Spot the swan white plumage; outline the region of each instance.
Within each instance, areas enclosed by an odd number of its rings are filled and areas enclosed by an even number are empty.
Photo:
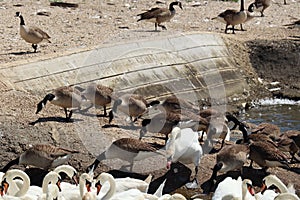
[[[299,198],[296,194],[288,193],[283,193],[278,195],[273,199],[276,200],[299,200]]]
[[[97,193],[97,199],[108,200],[119,200],[123,199],[130,200],[141,200],[145,199],[144,195],[143,194],[140,190],[136,189],[130,189],[126,191],[118,193],[116,193],[116,183],[113,176],[111,174],[105,173],[101,173],[98,177],[98,182],[96,183]],[[103,192],[101,188],[107,181],[109,184],[109,188],[108,190]],[[100,195],[99,193],[100,191]]]
[[[73,167],[69,165],[61,165],[57,167],[56,167],[53,171],[59,174],[62,173],[64,173],[71,179],[76,183],[74,184],[69,183],[67,182],[61,182],[60,185],[61,189],[64,193],[70,190],[77,190],[79,191],[78,187],[77,174],[77,170]]]
[[[271,174],[267,176],[263,179],[263,186],[265,186],[267,188],[271,186],[271,185],[275,185],[280,191],[282,193],[295,193],[295,189],[294,189],[293,185],[290,185],[290,187],[288,187],[275,175]]]
[[[225,200],[234,199],[239,200],[237,199],[246,200],[257,200],[254,196],[254,191],[252,187],[252,181],[248,179],[242,180],[239,176],[237,180],[230,178],[232,177],[228,177],[223,180],[223,181],[219,183],[217,188],[212,198],[212,200]]]
[[[169,135],[169,138],[166,145],[167,163],[167,168],[169,169],[172,162],[176,162],[178,161],[184,164],[188,164],[193,163],[195,166],[195,177],[194,182],[195,180],[197,184],[197,176],[200,160],[203,154],[203,151],[201,145],[199,144],[198,137],[198,133],[189,128],[181,129],[177,127],[174,127],[172,131]],[[187,187],[196,187],[194,186],[196,185],[192,184],[191,185],[187,185]]]
[[[60,186],[61,178],[59,174],[53,171],[51,171],[44,177],[42,185],[42,194],[38,196],[38,200],[51,200],[55,199],[60,200],[64,200],[65,198],[61,195],[59,193],[61,190]]]
[[[149,177],[144,181],[143,180],[127,177],[125,178],[114,178],[114,180],[116,184],[116,191],[114,192],[118,193],[126,191],[132,189],[137,189],[144,193],[147,193],[149,185],[151,181],[152,180],[146,181]],[[108,184],[104,184],[102,190],[106,190],[107,189],[105,188],[110,186]],[[100,181],[100,174],[96,179],[96,184],[99,180]],[[149,178],[152,178],[152,176],[150,175],[151,177]]]
[[[2,180],[2,186],[4,191],[3,192],[7,194],[3,196],[3,199],[11,199],[34,200],[38,198],[35,195],[29,194],[30,182],[30,180],[27,174],[24,172],[18,169],[13,169],[9,170],[3,175]],[[10,187],[14,187],[11,193],[9,195],[8,192]],[[22,180],[13,180],[17,178],[19,178]]]

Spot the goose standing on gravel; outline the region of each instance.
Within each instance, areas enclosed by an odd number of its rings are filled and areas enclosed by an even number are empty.
[[[110,124],[114,117],[114,116],[117,111],[120,111],[129,116],[130,118],[131,123],[135,122],[136,120],[148,111],[148,107],[150,106],[144,98],[143,96],[136,94],[125,94],[115,100],[111,111],[109,113],[109,122]]]
[[[66,148],[56,147],[52,145],[44,144],[36,144],[31,147],[20,155],[20,156],[15,159],[11,161],[0,170],[0,171],[5,172],[12,166],[15,165],[30,165],[38,167],[46,170],[52,167],[56,167],[67,162],[74,153],[79,153],[79,151],[67,149]]]
[[[50,36],[45,32],[40,29],[41,28],[35,27],[26,27],[24,19],[20,12],[16,12],[16,14],[15,16],[20,18],[20,34],[21,36],[26,42],[31,43],[35,53],[37,50],[37,44],[43,41],[47,41],[47,42],[51,43],[50,38]]]
[[[67,108],[76,108],[80,109],[81,108],[82,98],[80,91],[71,87],[67,86],[63,86],[56,89],[51,93],[47,94],[42,101],[40,101],[37,105],[37,109],[36,114],[37,114],[41,111],[48,101],[55,105],[63,108],[65,112],[66,118],[68,122],[71,118],[73,112],[72,110],[68,112]]]
[[[244,164],[247,160],[247,157],[249,153],[249,148],[247,145],[241,144],[234,144],[226,146],[219,151],[216,158],[216,165],[214,166],[212,175],[210,179],[211,183],[214,183],[214,180],[216,180],[217,174],[217,172],[221,172],[221,173],[230,171],[238,169],[242,172],[242,168]],[[213,186],[212,184],[210,190]]]
[[[94,162],[88,167],[86,171],[88,172],[92,171],[97,168],[97,167],[102,160],[118,158],[129,162],[130,164],[130,171],[132,171],[134,161],[139,161],[151,156],[158,155],[161,153],[157,152],[156,151],[156,150],[152,145],[134,138],[122,138],[115,141],[109,146],[107,150],[100,154]]]
[[[138,21],[145,20],[150,22],[155,23],[155,31],[157,31],[157,26],[161,27],[164,30],[166,30],[166,28],[163,24],[162,26],[161,23],[169,21],[174,17],[176,12],[174,8],[174,5],[178,5],[182,10],[182,6],[181,2],[176,1],[171,3],[170,2],[169,9],[165,8],[152,8],[152,9],[148,11],[137,15],[138,16],[140,16],[140,20],[139,18]]]
[[[167,164],[167,168],[169,169],[172,162],[176,162],[178,161],[183,163],[184,164],[188,164],[193,163],[195,166],[195,176],[194,180],[186,185],[187,187],[192,188],[197,187],[198,185],[197,177],[199,164],[203,154],[202,148],[198,141],[198,133],[189,128],[181,129],[178,127],[174,127],[170,135],[166,145]]]
[[[247,18],[247,13],[244,8],[244,0],[240,0],[241,2],[240,11],[232,9],[228,9],[221,13],[216,17],[215,17],[211,19],[216,19],[224,23],[226,23],[225,32],[226,34],[227,32],[229,24],[230,25],[232,25],[232,31],[233,35],[235,33],[234,28],[234,26],[245,22]]]
[[[104,112],[104,116],[107,116],[106,105],[111,103],[112,96],[113,90],[112,88],[100,84],[92,83],[89,85],[88,85],[86,89],[81,88],[78,86],[74,87],[77,89],[81,92],[83,96],[84,96],[94,104],[94,105],[99,106],[103,106]],[[85,109],[86,110],[87,110],[93,106],[92,104],[92,106]]]
[[[271,0],[255,0],[254,2],[249,5],[248,9],[250,12],[259,11],[261,13],[261,17],[264,17],[264,10],[266,10],[271,4]]]
[[[270,143],[262,141],[258,141],[254,142],[250,139],[250,144],[249,148],[250,148],[249,158],[255,162],[266,170],[269,167],[276,167],[280,166],[289,168],[288,162],[286,157],[284,153],[280,151],[280,150]]]

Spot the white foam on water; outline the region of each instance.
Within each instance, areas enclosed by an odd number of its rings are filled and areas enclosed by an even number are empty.
[[[300,100],[298,101],[287,99],[261,99],[263,100],[259,100],[254,104],[263,105],[290,105],[300,105]]]

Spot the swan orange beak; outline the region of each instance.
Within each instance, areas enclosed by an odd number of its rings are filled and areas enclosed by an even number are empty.
[[[74,180],[76,187],[78,184],[78,180],[76,175],[75,174],[72,178],[73,182]]]
[[[2,186],[0,184],[0,195],[3,196],[4,194],[4,190]]]
[[[2,181],[3,193],[6,194],[7,193],[9,186],[9,185],[5,180],[3,183]]]
[[[91,187],[92,185],[90,181],[86,180],[86,184],[85,184],[88,192],[91,192]]]
[[[250,194],[253,196],[255,195],[255,192],[252,186],[253,185],[248,185],[247,183],[247,188]]]
[[[97,194],[96,192],[97,196],[100,192],[102,185],[101,186],[100,182],[97,182],[95,186],[97,189]]]
[[[61,180],[58,180],[56,184],[59,190],[60,193],[62,191],[60,186]]]
[[[261,187],[261,193],[263,194],[267,188],[266,183],[265,185],[264,181]]]

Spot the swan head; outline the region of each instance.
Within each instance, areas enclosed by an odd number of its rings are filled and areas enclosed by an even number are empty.
[[[98,195],[102,187],[102,186],[106,181],[113,180],[114,178],[111,174],[103,172],[104,173],[102,173],[97,177],[96,181],[97,181],[95,185],[96,189],[97,189],[97,193],[96,194]]]
[[[264,191],[268,188],[273,185],[275,185],[275,186],[279,184],[277,183],[281,183],[281,180],[276,176],[271,174],[271,175],[266,176],[263,180],[263,182],[261,190]]]
[[[61,175],[61,173],[64,173],[74,181],[76,185],[78,185],[77,172],[77,170],[73,167],[69,165],[61,165],[57,167],[53,170],[56,172]]]
[[[253,196],[255,195],[255,192],[252,185],[252,181],[249,179],[245,179],[244,178],[243,183],[246,187],[247,191]]]
[[[84,185],[89,193],[90,191],[91,193],[91,190],[93,179],[91,175],[87,173],[83,173],[80,177],[80,184],[84,184]]]
[[[43,186],[46,185],[48,186],[48,184],[55,184],[58,188],[61,193],[61,186],[60,188],[61,179],[60,175],[56,172],[52,171],[48,173],[44,178],[43,182]],[[48,187],[44,187],[42,188],[46,188]],[[42,192],[46,193],[45,191]]]

